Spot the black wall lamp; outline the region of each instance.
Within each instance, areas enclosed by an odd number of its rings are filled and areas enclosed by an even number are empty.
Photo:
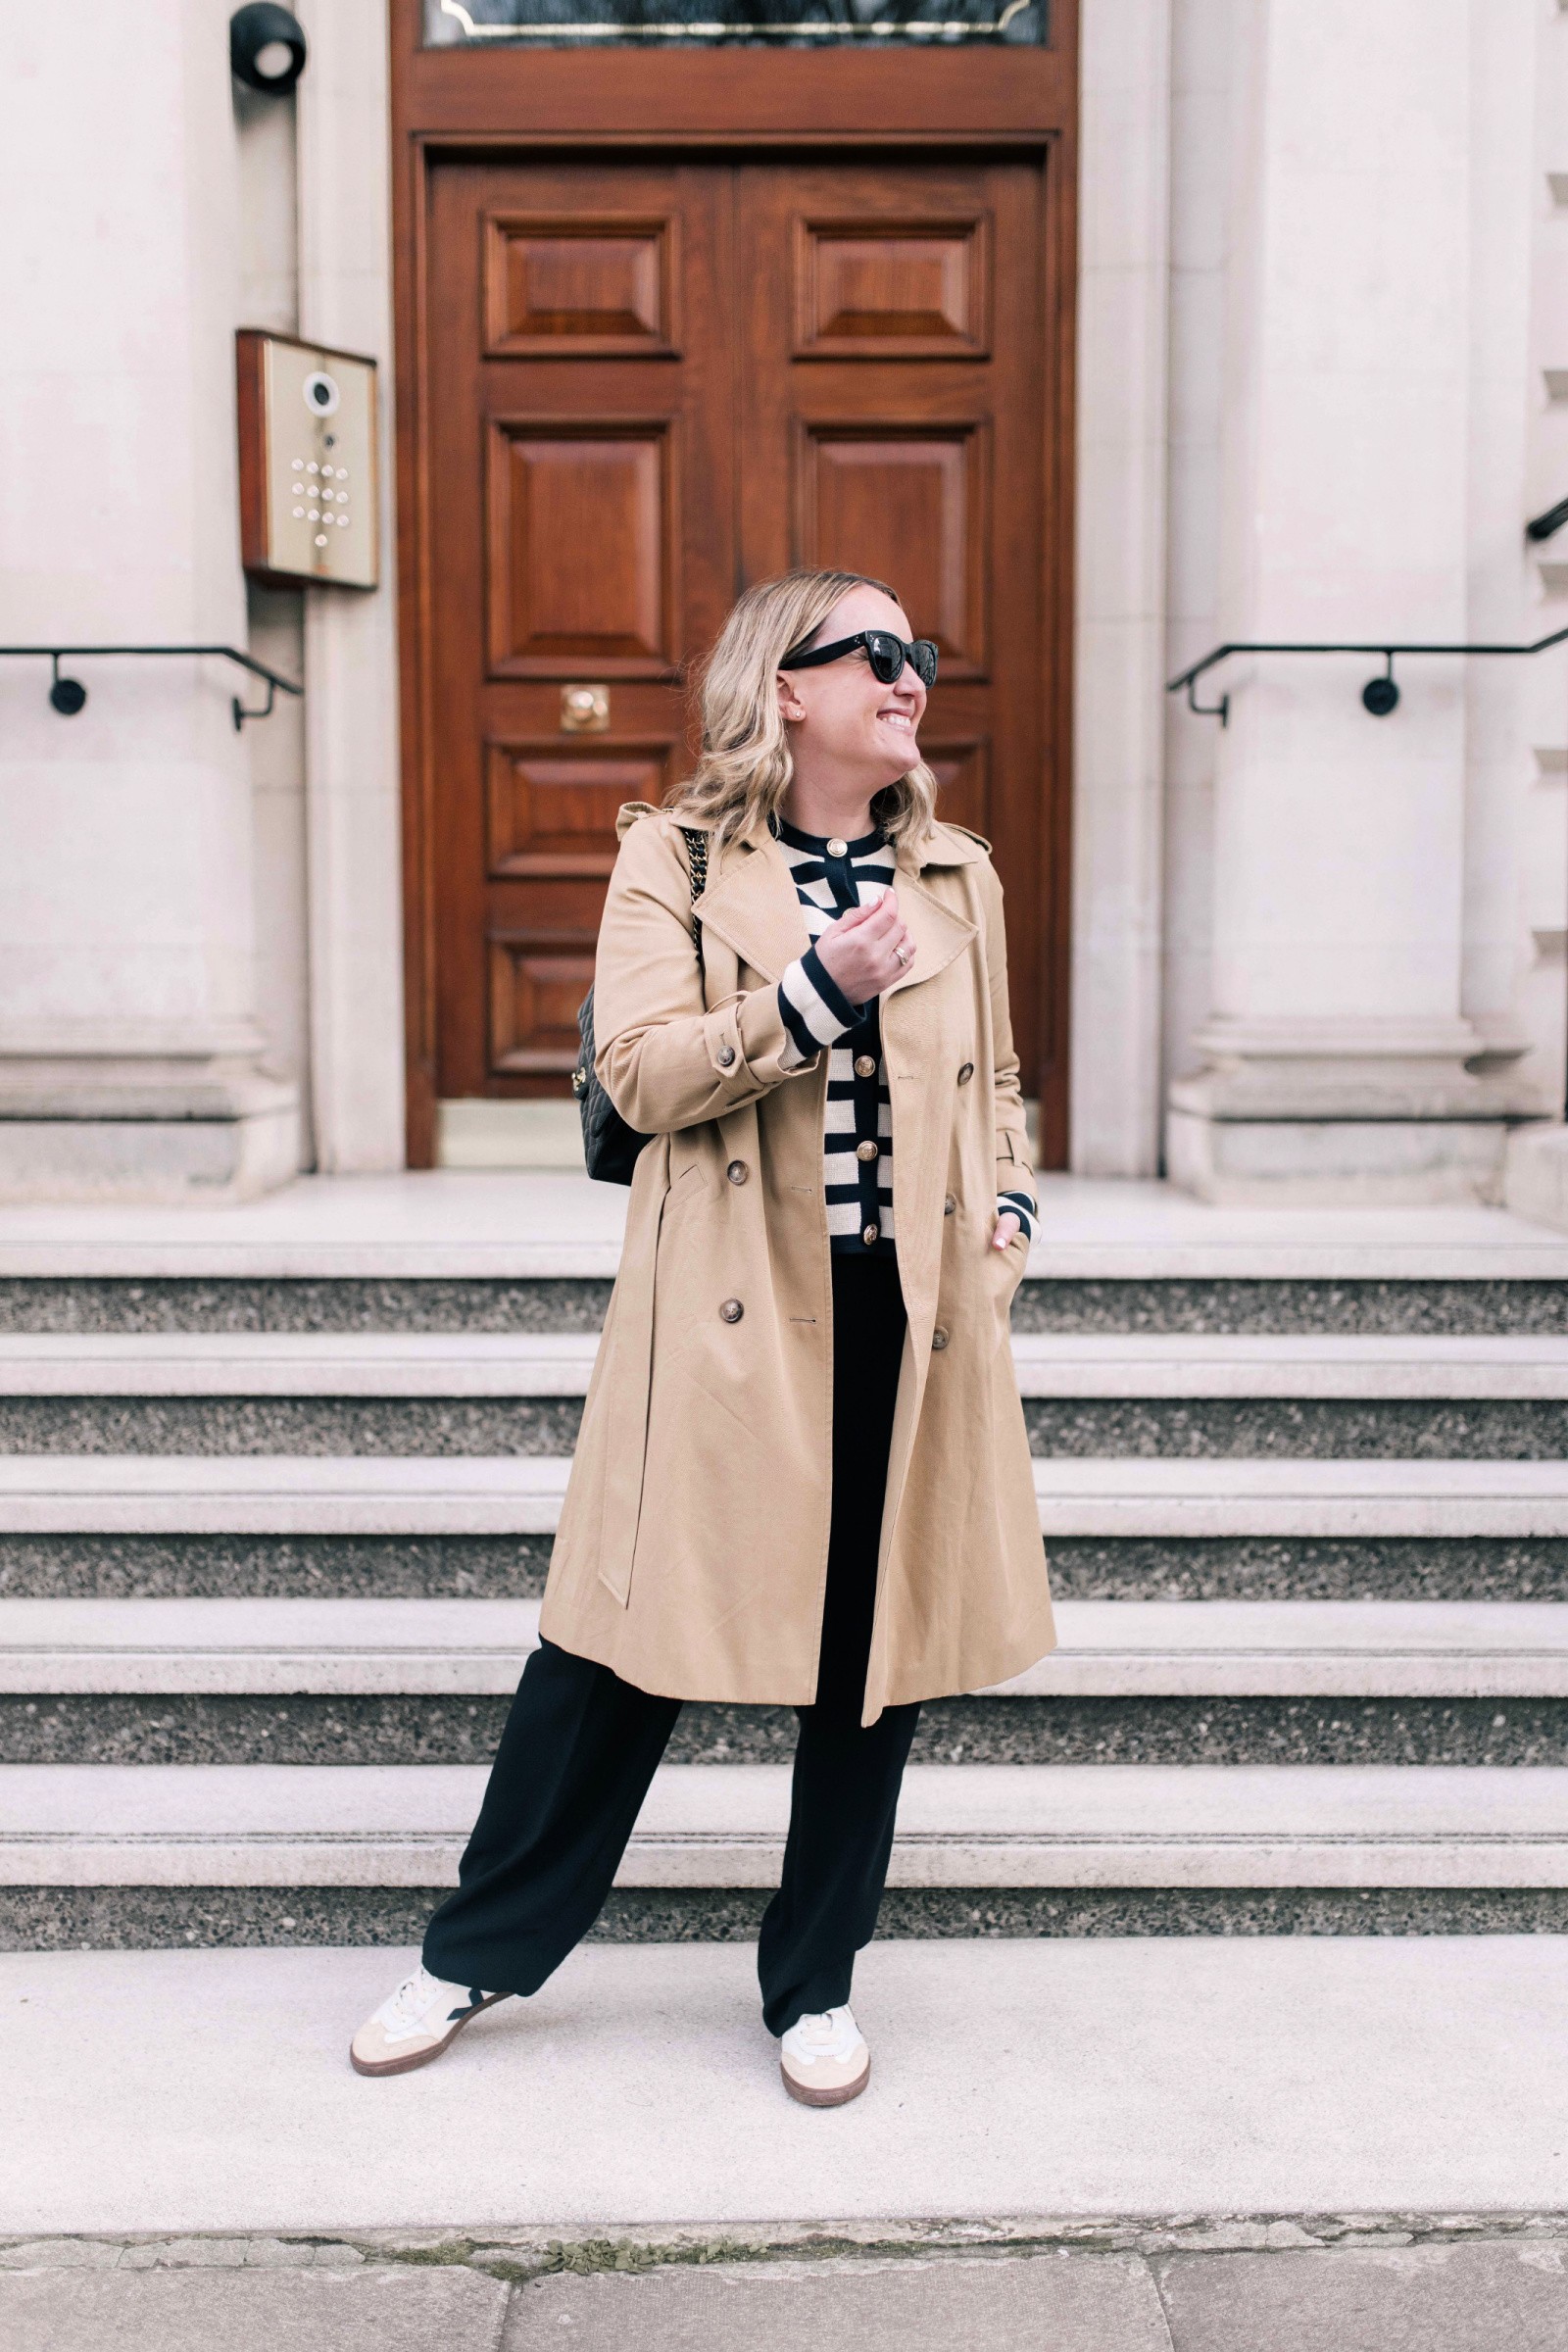
[[[249,87],[269,95],[285,95],[296,86],[307,61],[307,42],[300,22],[289,10],[269,0],[251,0],[251,4],[240,7],[230,19],[230,63],[233,75]]]

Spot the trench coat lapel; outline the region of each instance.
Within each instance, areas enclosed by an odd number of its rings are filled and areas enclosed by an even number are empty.
[[[791,962],[806,953],[811,942],[790,868],[770,836],[760,832],[739,843],[724,859],[721,870],[695,902],[694,911],[704,928],[712,932],[746,963],[768,980],[777,981]]]
[[[900,910],[914,947],[914,955],[906,970],[883,992],[883,1004],[936,976],[965,950],[976,934],[976,924],[949,907],[910,872],[901,866],[895,878]]]
[[[694,904],[697,917],[756,971],[776,982],[791,962],[807,952],[811,940],[789,866],[772,836],[760,826],[736,845],[719,873]],[[883,992],[883,1001],[937,975],[965,950],[977,931],[974,923],[947,906],[919,878],[919,853],[905,851],[899,856],[895,877],[902,914],[916,951],[907,972]]]

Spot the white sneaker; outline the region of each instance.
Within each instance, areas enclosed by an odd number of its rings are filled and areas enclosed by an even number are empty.
[[[803,2015],[781,2037],[781,2073],[786,2089],[797,2101],[813,2106],[830,2106],[854,2100],[865,2087],[870,2075],[870,2054],[848,2004],[823,2013]]]
[[[489,1992],[439,1980],[420,1965],[355,2034],[349,2053],[356,2072],[368,2076],[390,2075],[412,2070],[432,2061],[446,2049],[464,2025],[485,2008],[509,1996],[502,1992]]]

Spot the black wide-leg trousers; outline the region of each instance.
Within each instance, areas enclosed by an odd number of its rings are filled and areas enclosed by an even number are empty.
[[[831,1526],[816,1700],[800,1708],[790,1822],[779,1888],[766,1907],[760,1931],[759,1966],[765,2025],[778,2035],[803,2016],[848,2001],[855,1955],[873,1936],[887,1872],[902,1776],[919,1713],[918,1703],[886,1708],[870,1728],[859,1725],[872,1626],[882,1504],[906,1319],[895,1257],[833,1255],[834,1396]],[[643,1692],[606,1668],[544,1641],[525,1665],[455,1890],[430,1918],[423,1944],[424,1966],[443,1980],[520,1995],[534,1992],[586,1933],[600,1911],[682,1702]]]

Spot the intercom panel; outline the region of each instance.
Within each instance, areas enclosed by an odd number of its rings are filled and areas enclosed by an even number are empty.
[[[375,361],[258,330],[240,330],[237,339],[242,560],[246,572],[271,586],[312,582],[370,589],[378,582]]]

